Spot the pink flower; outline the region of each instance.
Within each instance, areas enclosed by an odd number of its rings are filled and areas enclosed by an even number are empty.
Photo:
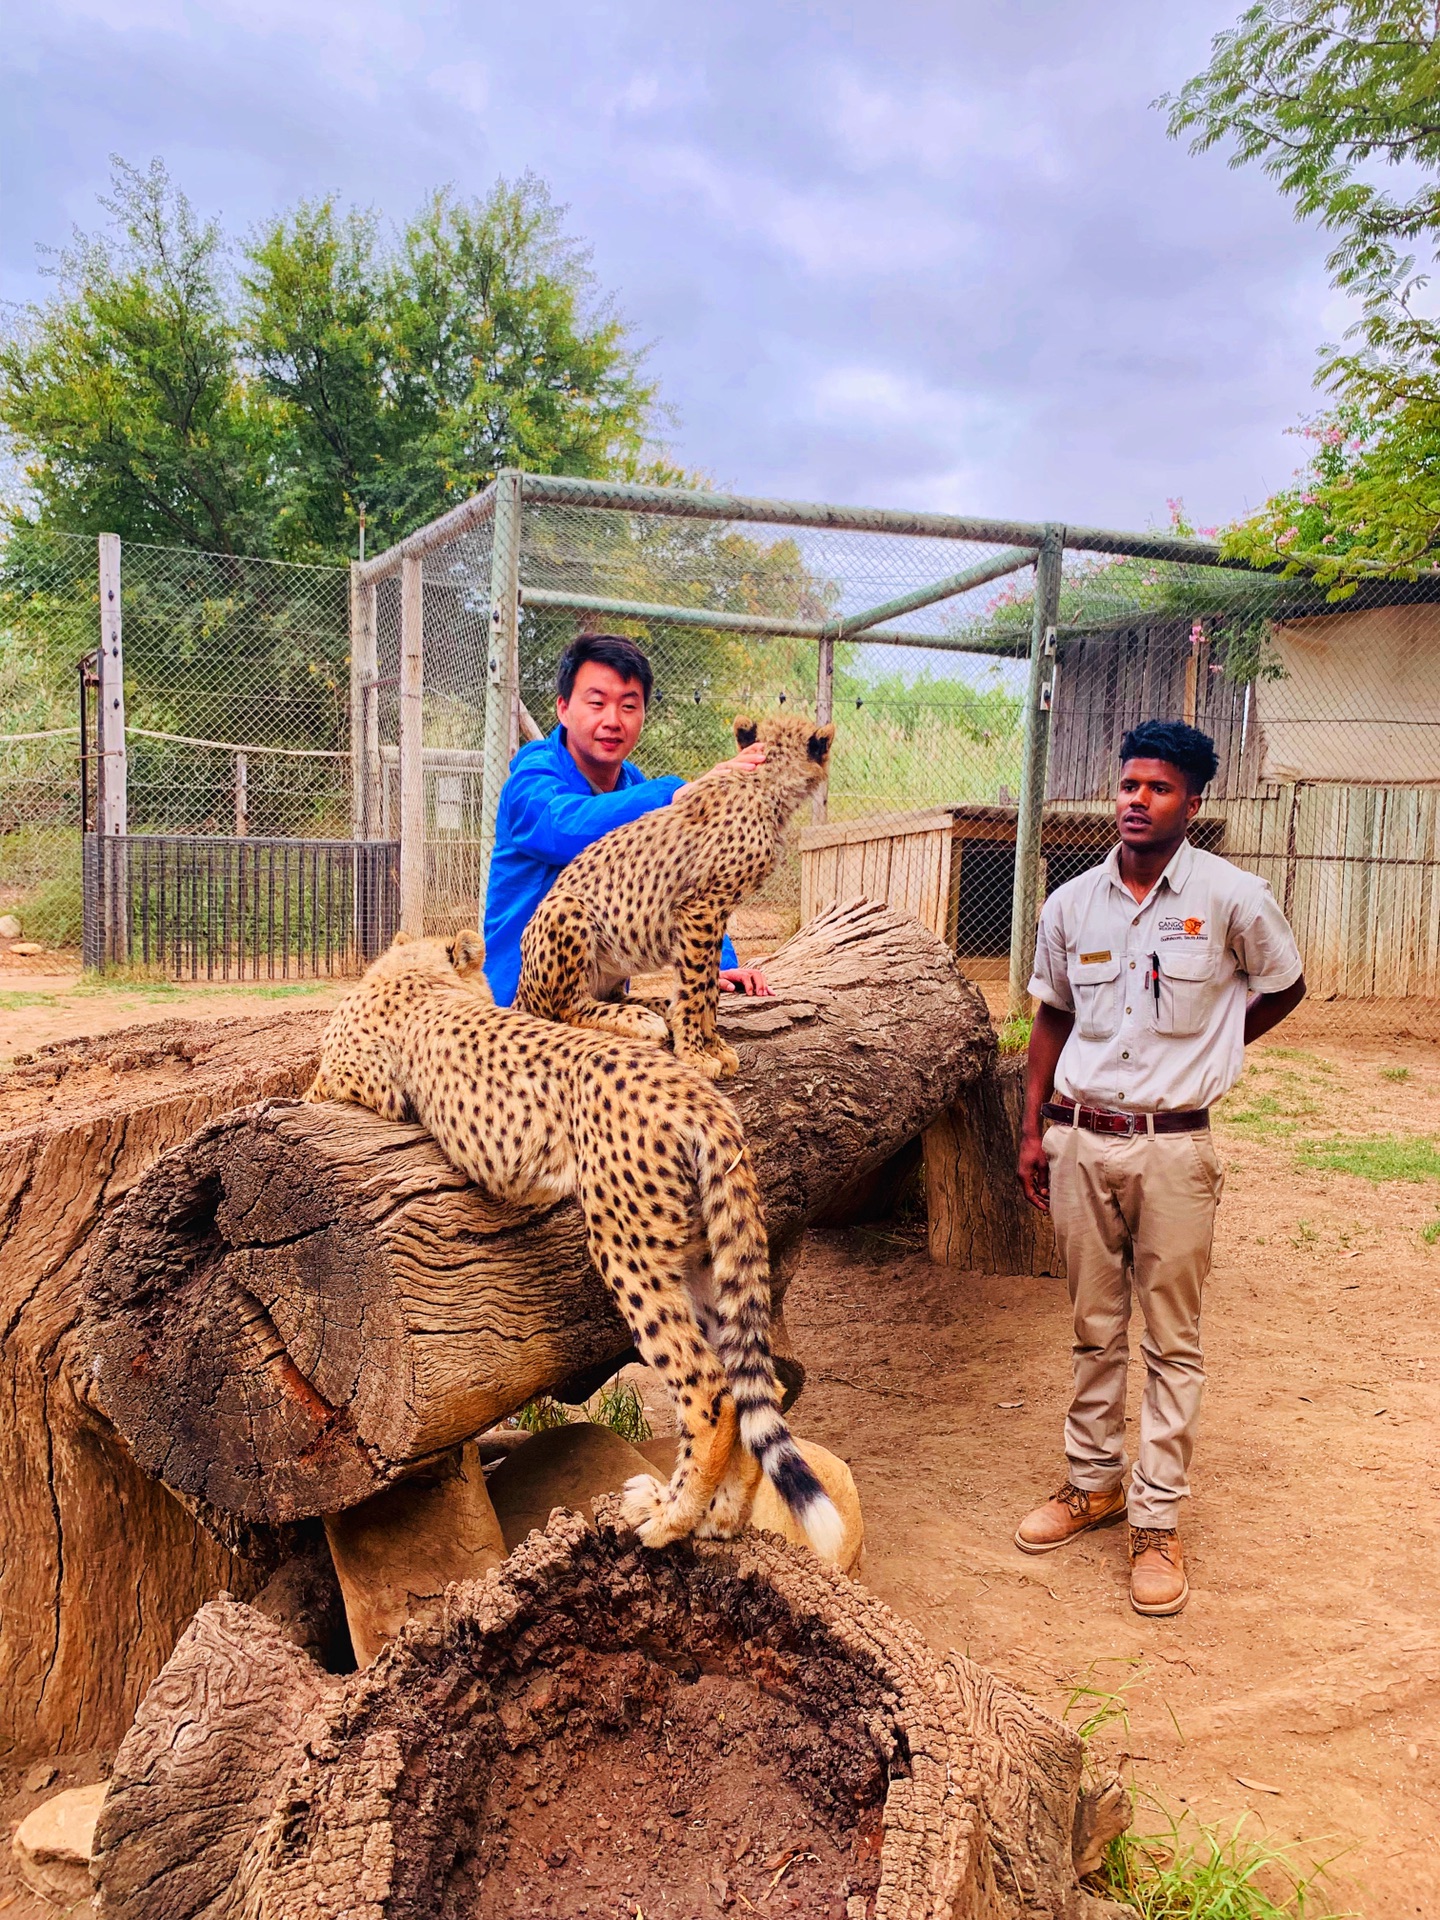
[[[1206,636],[1201,622],[1197,620],[1192,623],[1189,639],[1192,646],[1198,646],[1204,643]]]
[[[1325,444],[1331,446],[1341,445],[1345,438],[1344,430],[1333,425],[1325,430],[1323,437]]]
[[[1298,528],[1292,527],[1285,530],[1278,538],[1277,545],[1281,547],[1285,547],[1293,543],[1298,537]]]

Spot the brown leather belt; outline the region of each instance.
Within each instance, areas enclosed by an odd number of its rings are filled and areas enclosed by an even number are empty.
[[[1041,1109],[1043,1117],[1052,1121],[1107,1135],[1130,1136],[1144,1134],[1189,1132],[1208,1129],[1210,1124],[1209,1109],[1159,1112],[1149,1115],[1142,1112],[1123,1112],[1046,1102]]]

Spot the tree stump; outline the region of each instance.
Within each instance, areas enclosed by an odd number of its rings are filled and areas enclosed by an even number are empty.
[[[1024,1096],[1025,1056],[997,1055],[963,1091],[959,1100],[925,1129],[924,1166],[929,1254],[937,1264],[983,1273],[1051,1274],[1059,1271],[1052,1223],[1026,1203],[1015,1173]]]
[[[164,1023],[45,1048],[0,1077],[0,1389],[6,1410],[0,1428],[0,1671],[0,1755],[14,1762],[115,1744],[195,1608],[222,1587],[252,1594],[267,1574],[235,1560],[132,1460],[94,1403],[88,1355],[77,1348],[80,1282],[90,1238],[104,1208],[120,1199],[160,1155],[236,1104],[302,1091],[314,1069],[325,1014],[310,1010],[257,1019]]]
[[[585,1369],[611,1368],[629,1354],[629,1337],[586,1253],[580,1212],[572,1202],[535,1215],[490,1200],[446,1162],[426,1134],[355,1107],[264,1102],[220,1118],[157,1163],[103,1225],[88,1269],[86,1335],[97,1394],[141,1467],[205,1509],[271,1525],[349,1508]],[[894,1153],[980,1074],[995,1045],[983,997],[960,977],[948,949],[914,919],[860,902],[811,922],[766,965],[777,997],[723,1005],[721,1027],[742,1058],[739,1077],[727,1085],[751,1141],[780,1289],[799,1233],[849,1181]]]
[[[917,1631],[860,1588],[772,1535],[641,1550],[609,1498],[597,1502],[596,1527],[560,1511],[487,1580],[451,1588],[443,1619],[410,1625],[372,1667],[338,1685],[299,1665],[263,1622],[231,1603],[205,1609],[153,1690],[119,1755],[97,1829],[94,1871],[106,1920],[303,1920],[337,1911],[350,1920],[486,1920],[518,1911],[573,1912],[623,1892],[629,1911],[695,1914],[743,1900],[757,1909],[782,1878],[788,1910],[874,1920],[1095,1920],[1124,1912],[1078,1886],[1074,1848],[1129,1824],[1124,1794],[1082,1794],[1082,1746],[1075,1734],[958,1653],[937,1659]]]

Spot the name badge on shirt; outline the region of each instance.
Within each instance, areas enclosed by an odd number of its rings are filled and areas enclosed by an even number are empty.
[[[1110,950],[1098,950],[1090,952],[1081,953],[1079,957],[1080,963],[1086,965],[1107,962],[1113,958]]]

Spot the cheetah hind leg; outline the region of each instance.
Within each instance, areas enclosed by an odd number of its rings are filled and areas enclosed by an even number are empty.
[[[694,1530],[698,1537],[731,1538],[742,1532],[748,1523],[762,1474],[758,1461],[738,1441],[732,1450],[729,1464],[706,1513]]]
[[[720,1483],[724,1480],[739,1449],[737,1419],[733,1400],[727,1391],[720,1395],[713,1428],[683,1434],[676,1465],[668,1485],[647,1474],[632,1476],[623,1489],[622,1517],[637,1531],[644,1546],[657,1548],[694,1533],[715,1531],[705,1525]]]

